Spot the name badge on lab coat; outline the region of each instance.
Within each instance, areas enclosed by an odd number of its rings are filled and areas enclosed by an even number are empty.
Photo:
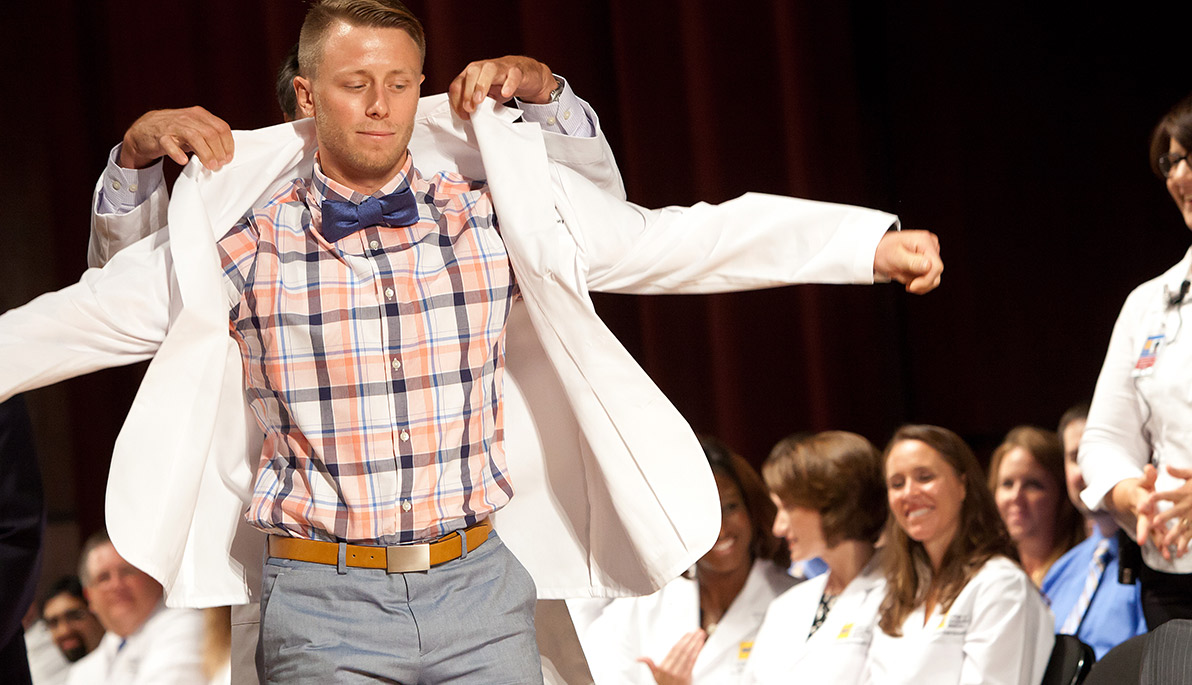
[[[1148,336],[1138,359],[1131,374],[1135,377],[1149,376],[1153,371],[1153,367],[1161,350],[1164,346],[1165,336],[1162,332],[1159,334]]]
[[[842,643],[862,643],[867,644],[872,638],[873,626],[865,624],[860,625],[853,623],[845,623],[835,637],[836,641]]]
[[[753,646],[753,641],[739,642],[738,654],[737,658],[739,662],[743,662],[749,659]]]
[[[950,613],[945,615],[938,630],[941,635],[963,637],[967,632],[968,627],[971,623],[971,615],[963,613]]]

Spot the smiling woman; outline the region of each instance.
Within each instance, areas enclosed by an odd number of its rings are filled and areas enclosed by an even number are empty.
[[[776,511],[757,472],[742,458],[714,439],[700,440],[720,492],[721,529],[715,545],[697,563],[694,570],[676,579],[651,596],[618,599],[608,604],[580,636],[595,683],[685,684],[737,682],[749,658],[753,642],[770,602],[797,582],[785,572],[790,560],[785,547],[769,532]]]
[[[1020,426],[1011,430],[991,458],[989,484],[999,512],[1018,551],[1021,564],[1036,585],[1041,587],[1044,576],[1057,559],[1085,538],[1086,531],[1083,518],[1065,495],[1065,480],[1063,446],[1056,432],[1030,426]]]
[[[1123,305],[1110,340],[1079,449],[1079,463],[1087,486],[1081,497],[1090,510],[1107,509],[1141,546],[1144,565],[1140,570],[1141,594],[1147,625],[1152,631],[1167,620],[1192,618],[1192,517],[1192,400],[1188,391],[1192,365],[1189,285],[1192,280],[1192,251],[1185,252],[1183,259],[1161,275],[1135,288]],[[1153,171],[1164,183],[1187,228],[1192,229],[1192,103],[1191,94],[1175,105],[1162,119],[1152,134],[1150,159]]]
[[[981,469],[968,446],[953,432],[933,426],[905,426],[897,431],[885,451],[886,494],[892,515],[884,550],[887,590],[868,658],[868,678],[875,683],[1037,683],[1042,677],[1053,643],[1052,618],[1040,595],[1017,562],[1017,554],[996,509],[991,493],[983,486]]]

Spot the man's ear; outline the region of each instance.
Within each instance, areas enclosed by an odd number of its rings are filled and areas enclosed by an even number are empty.
[[[295,76],[293,82],[293,86],[295,90],[297,107],[298,113],[303,117],[313,117],[315,112],[312,88],[310,79],[300,76]]]

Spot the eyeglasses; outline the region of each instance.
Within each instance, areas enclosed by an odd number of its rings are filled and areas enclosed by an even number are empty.
[[[1192,165],[1192,160],[1189,160],[1189,156],[1186,152],[1182,154],[1169,153],[1159,156],[1157,160],[1157,166],[1164,178],[1169,177],[1173,170],[1178,166],[1181,161],[1185,161]]]
[[[61,622],[74,623],[80,622],[87,617],[90,613],[86,608],[76,608],[65,612],[56,616],[46,616],[44,620],[48,628],[53,629]]]

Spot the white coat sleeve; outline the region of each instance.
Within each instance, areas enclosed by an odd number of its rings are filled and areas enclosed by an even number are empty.
[[[1090,509],[1099,509],[1104,498],[1115,485],[1125,479],[1142,477],[1143,468],[1150,458],[1151,448],[1144,432],[1144,421],[1132,373],[1135,362],[1141,350],[1140,334],[1144,335],[1145,299],[1150,292],[1143,286],[1135,290],[1128,298],[1116,322],[1095,390],[1085,430],[1080,443],[1078,456],[1086,486],[1081,498]]]
[[[145,360],[152,356],[164,338],[170,315],[170,259],[166,231],[127,247],[114,257],[104,269],[89,269],[77,283],[59,291],[43,295],[26,304],[0,315],[0,399],[97,370]]]
[[[1040,595],[1027,576],[1016,568],[1012,574],[999,574],[981,587],[964,641],[960,685],[1015,685],[1039,683],[1054,644],[1053,620]]]
[[[117,146],[93,193],[90,232],[87,254],[88,267],[101,267],[118,252],[165,227],[167,223],[168,196],[161,170],[161,163],[144,170],[120,170],[116,168],[114,160],[118,150]],[[128,175],[133,175],[136,181],[153,189],[147,198],[124,211],[112,211],[101,202],[101,194],[114,183],[127,182]]]
[[[777,196],[751,193],[718,205],[709,204],[648,210],[601,191],[567,169],[554,166],[557,209],[576,241],[590,290],[632,293],[703,293],[737,291],[800,283],[872,283],[874,253],[881,238],[898,220],[892,215],[864,208]]]

